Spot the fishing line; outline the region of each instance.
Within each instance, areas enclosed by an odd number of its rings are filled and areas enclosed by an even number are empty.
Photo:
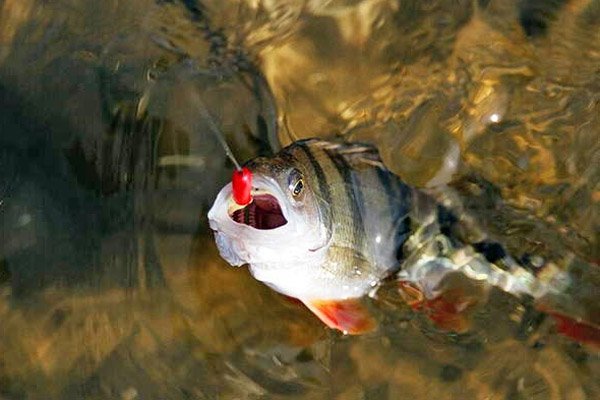
[[[199,110],[201,115],[207,122],[210,130],[215,136],[223,148],[227,157],[232,161],[237,171],[243,170],[235,157],[228,144],[222,131],[218,128],[212,115],[208,112],[206,107],[204,103],[198,95],[196,95],[196,100],[199,105]]]
[[[251,193],[252,185],[252,173],[248,168],[240,166],[226,140],[224,135],[215,122],[213,118],[208,111],[204,103],[198,94],[196,94],[195,99],[199,106],[198,108],[201,115],[207,122],[210,130],[215,136],[223,148],[227,157],[232,161],[235,166],[235,169],[232,176],[232,199],[239,205],[246,205],[252,202],[252,197]]]
[[[287,113],[283,112],[282,115],[282,123],[285,128],[286,128],[285,131],[289,139],[293,142],[297,141],[300,139],[298,137],[292,129],[289,124],[289,119],[288,121]],[[285,99],[286,106],[289,108],[289,96],[286,96]]]

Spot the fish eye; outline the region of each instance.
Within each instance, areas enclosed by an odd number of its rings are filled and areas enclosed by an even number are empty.
[[[294,197],[298,196],[302,191],[304,185],[303,184],[303,180],[300,178],[296,183],[293,188],[292,192]]]
[[[289,179],[289,189],[294,197],[298,197],[301,194],[304,187],[304,184],[302,175],[298,170],[294,169],[290,174]]]

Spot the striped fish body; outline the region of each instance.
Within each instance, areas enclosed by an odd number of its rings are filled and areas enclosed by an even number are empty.
[[[358,144],[341,144],[313,139],[297,142],[278,155],[283,161],[296,165],[301,172],[304,180],[305,189],[314,192],[321,222],[327,231],[328,243],[321,265],[319,279],[326,279],[331,285],[342,289],[333,298],[348,298],[361,296],[398,266],[398,255],[410,231],[409,213],[413,190],[382,165],[375,150],[371,147]],[[259,160],[249,163],[250,167],[259,173],[267,173],[273,164]],[[321,299],[333,297],[322,293],[314,294]]]
[[[374,323],[357,300],[372,290],[386,277],[395,272],[400,280],[414,283],[426,297],[434,298],[443,280],[451,273],[458,272],[516,295],[526,295],[538,298],[553,292],[560,293],[568,283],[564,275],[551,273],[552,282],[542,282],[532,273],[507,255],[502,246],[487,239],[486,235],[460,217],[440,198],[408,186],[383,165],[375,149],[367,145],[330,142],[316,139],[296,141],[272,157],[253,159],[245,165],[254,173],[253,202],[246,206],[238,206],[232,200],[231,183],[222,189],[208,215],[221,255],[232,265],[248,265],[254,277],[281,293],[299,299],[328,326],[350,333],[361,333],[374,327]]]

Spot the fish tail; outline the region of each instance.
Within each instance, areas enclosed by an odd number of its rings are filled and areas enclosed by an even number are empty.
[[[503,291],[516,296],[526,295],[535,298],[540,298],[551,292],[561,292],[565,284],[563,275],[557,273],[554,279],[550,282],[543,282],[532,273],[515,262],[509,255],[492,263],[473,246],[455,247],[452,240],[444,235],[437,235],[434,240],[422,245],[418,252],[410,257],[407,261],[408,268],[401,271],[399,278],[417,282],[424,290],[427,298],[435,297],[439,286],[446,276],[453,273],[461,273],[469,279],[496,287]]]
[[[571,280],[568,272],[558,267],[556,263],[544,260],[540,257],[523,257],[518,260],[509,255],[501,244],[491,241],[480,241],[469,246],[478,257],[481,262],[489,264],[490,272],[488,280],[490,284],[499,288],[506,292],[516,295],[527,295],[537,299],[551,294],[561,294],[571,285]]]

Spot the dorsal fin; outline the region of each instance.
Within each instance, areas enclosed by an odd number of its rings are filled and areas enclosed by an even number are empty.
[[[304,141],[311,146],[319,147],[324,150],[335,152],[343,157],[350,166],[356,169],[378,167],[376,168],[386,169],[375,146],[367,143],[351,143],[340,141],[329,141],[318,139],[308,139]]]

